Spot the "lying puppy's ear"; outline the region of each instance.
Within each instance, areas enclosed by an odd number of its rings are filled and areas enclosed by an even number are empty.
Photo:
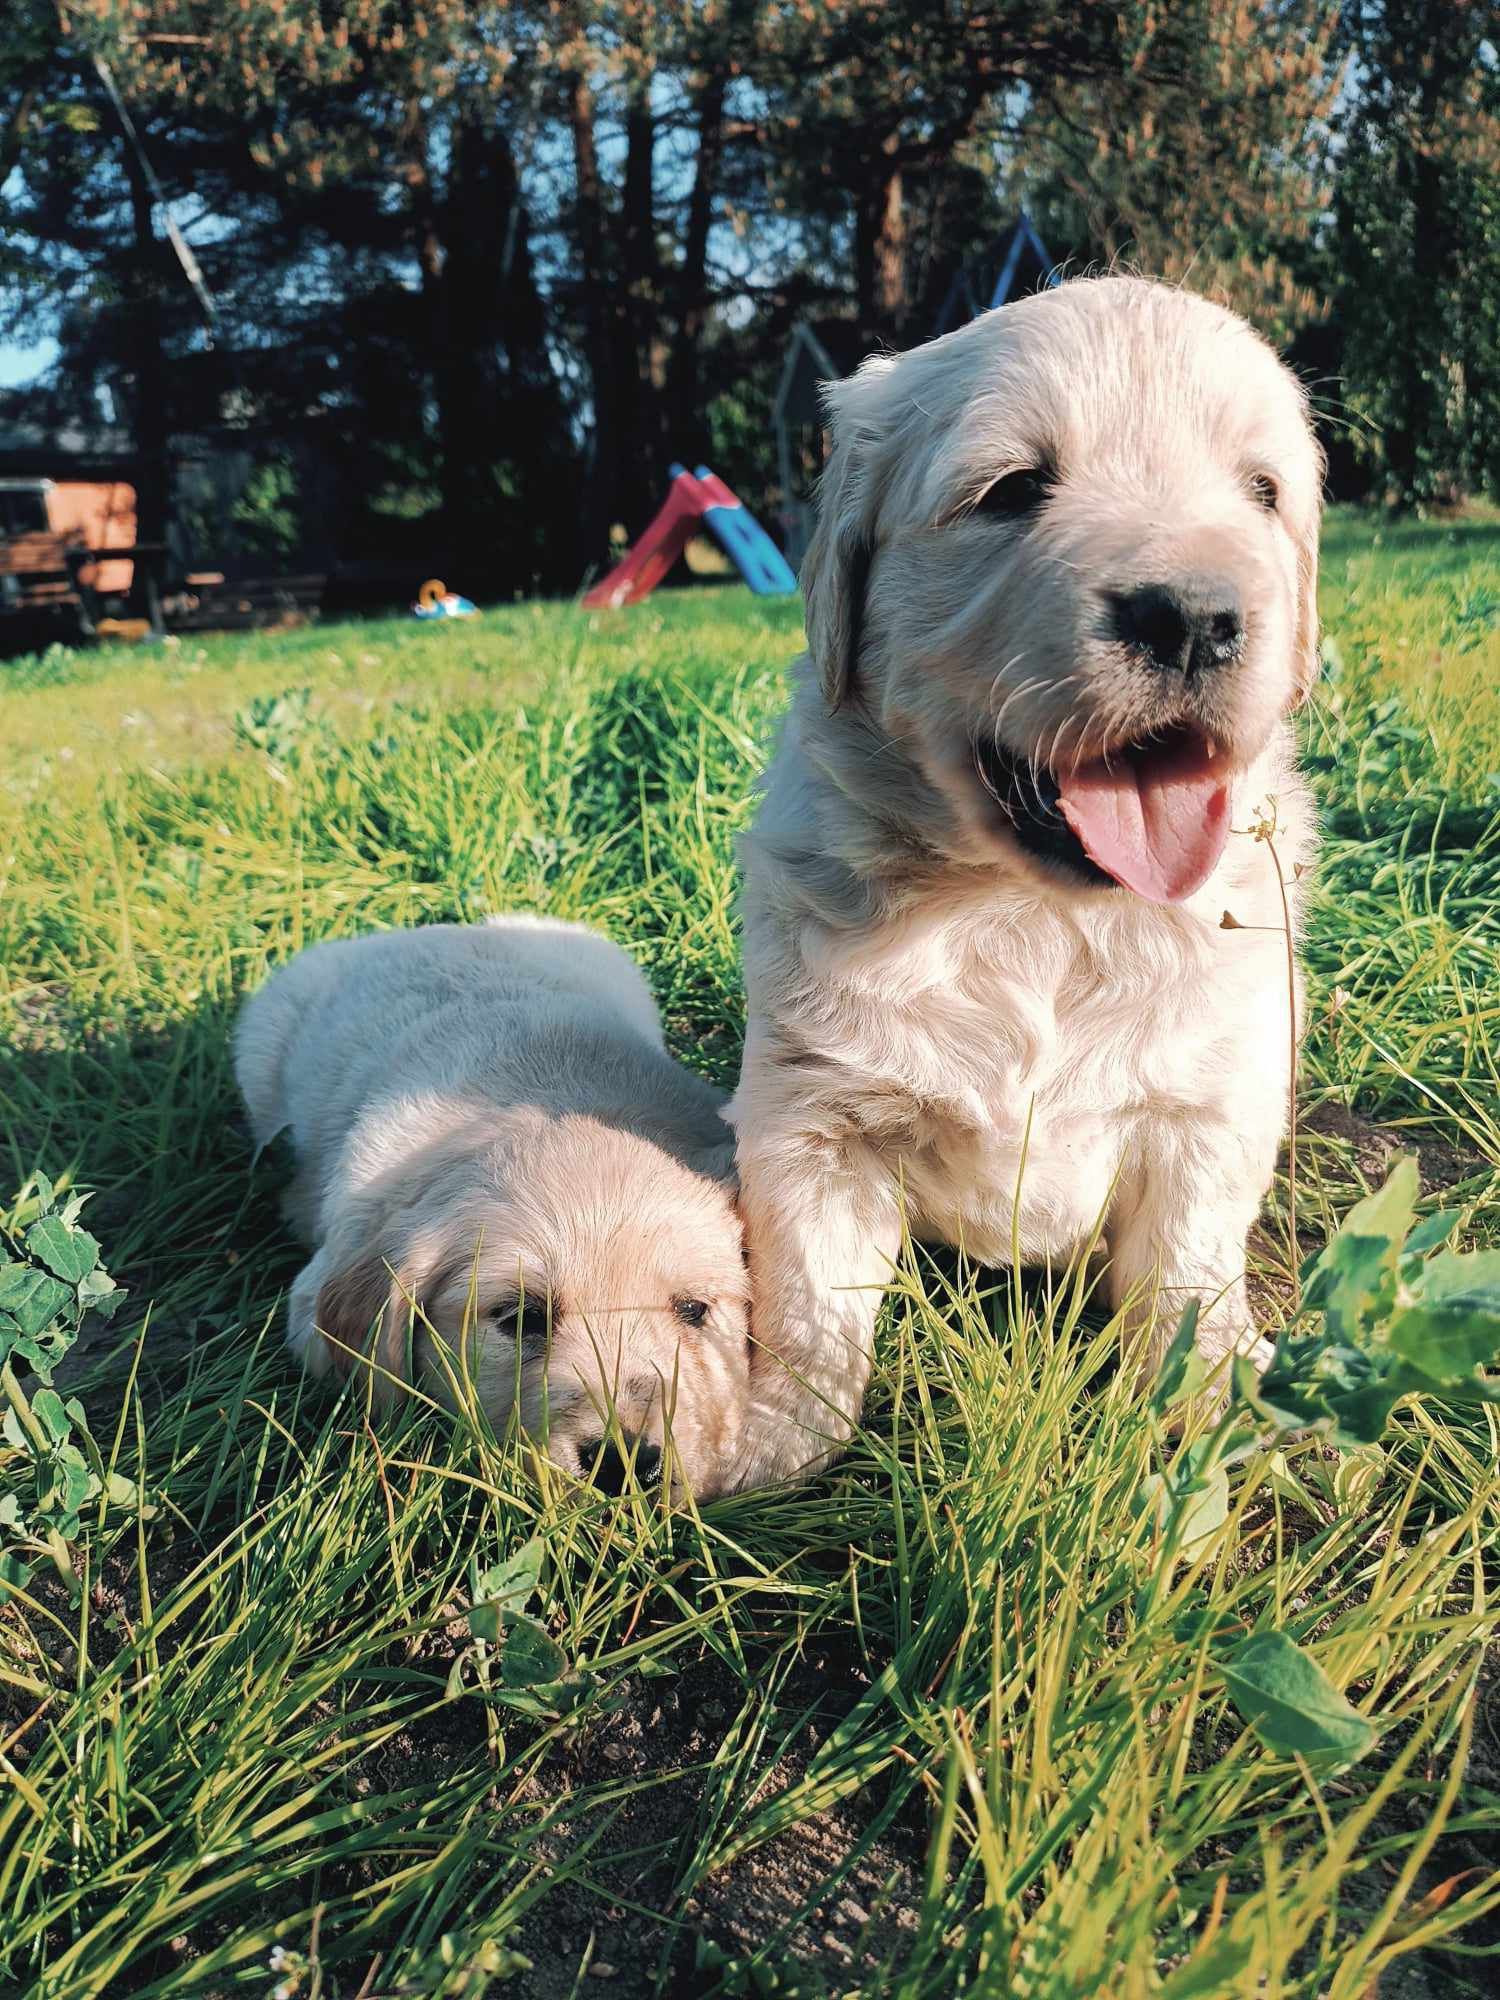
[[[835,709],[849,696],[856,678],[863,635],[865,593],[874,554],[877,502],[873,447],[878,433],[870,421],[871,405],[881,377],[895,364],[891,357],[871,357],[849,383],[824,385],[824,400],[833,448],[819,488],[818,522],[801,571],[809,647],[826,701]]]
[[[336,1375],[349,1376],[360,1364],[360,1356],[365,1355],[376,1365],[371,1373],[371,1392],[378,1405],[388,1405],[395,1397],[396,1381],[406,1380],[407,1340],[414,1291],[409,1275],[389,1266],[377,1246],[370,1245],[334,1271],[319,1288],[314,1320]]]

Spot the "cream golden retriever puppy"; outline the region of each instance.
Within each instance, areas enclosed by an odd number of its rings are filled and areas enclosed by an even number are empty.
[[[735,1481],[748,1486],[817,1466],[849,1435],[866,1386],[877,1305],[903,1232],[960,1245],[983,1262],[1069,1259],[1102,1224],[1112,1294],[1152,1353],[1196,1295],[1202,1348],[1213,1359],[1254,1341],[1244,1279],[1246,1237],[1272,1175],[1288,1104],[1289,1007],[1284,916],[1272,844],[1292,896],[1314,832],[1286,718],[1314,678],[1321,465],[1300,386],[1245,323],[1204,300],[1132,277],[1067,282],[899,358],[876,358],[827,394],[834,442],[804,576],[809,650],[746,852],[747,1045],[733,1120],[752,1278],[752,1412]]]
[[[428,1327],[458,1359],[468,1322],[467,1365],[484,1408],[501,1425],[516,1402],[524,1428],[564,1467],[617,1489],[630,1462],[641,1479],[668,1467],[699,1492],[721,1487],[738,1446],[748,1374],[747,1291],[741,1228],[732,1202],[732,1146],[715,1092],[669,1057],[645,979],[621,949],[581,925],[508,915],[476,926],[446,925],[323,943],[302,952],[248,1001],[236,1031],[235,1069],[259,1146],[287,1128],[299,1162],[287,1213],[316,1250],[290,1291],[288,1342],[315,1374],[351,1369],[378,1320],[376,1384],[402,1375],[410,1349],[437,1394],[448,1395]]]

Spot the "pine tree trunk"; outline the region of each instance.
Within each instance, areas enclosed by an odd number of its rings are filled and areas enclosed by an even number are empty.
[[[866,331],[895,332],[905,311],[905,217],[901,169],[896,157],[898,134],[889,133],[862,174],[856,213],[856,300],[859,323]]]
[[[167,402],[167,372],[163,347],[160,246],[155,233],[153,195],[136,149],[122,127],[121,135],[131,210],[133,247],[124,289],[130,298],[129,339],[134,378],[132,425],[135,462],[136,538],[140,544],[166,543],[171,523],[170,415]],[[137,560],[133,567],[130,606],[133,615],[146,616],[148,564]]]
[[[906,260],[907,240],[903,182],[900,167],[895,167],[886,184],[884,201],[878,223],[874,251],[875,308],[882,320],[899,329],[904,320],[908,302]]]
[[[580,292],[593,404],[593,461],[587,472],[581,510],[584,562],[602,566],[608,559],[610,525],[614,518],[620,449],[615,360],[611,343],[612,321],[609,281],[605,265],[605,219],[596,141],[593,95],[582,73],[574,72],[568,77],[567,112],[573,147],[577,212],[576,236],[581,264]]]
[[[1461,498],[1462,467],[1434,462],[1434,454],[1452,442],[1447,404],[1450,337],[1448,306],[1452,278],[1462,246],[1451,239],[1442,157],[1443,126],[1453,114],[1454,83],[1467,65],[1468,47],[1453,31],[1455,25],[1447,0],[1427,7],[1432,33],[1417,95],[1415,129],[1404,134],[1404,179],[1410,228],[1412,297],[1420,304],[1416,337],[1403,344],[1402,420],[1387,432],[1386,456],[1403,499]]]
[[[666,474],[658,361],[662,340],[653,188],[655,121],[650,102],[651,77],[646,73],[633,81],[626,113],[626,154],[622,212],[624,289],[620,352],[620,458],[615,495],[616,514],[632,537],[645,525],[659,500]]]
[[[682,255],[676,278],[677,324],[670,365],[666,406],[672,448],[689,463],[707,457],[711,441],[702,408],[700,345],[708,319],[707,254],[713,203],[719,184],[724,148],[724,118],[728,79],[727,67],[708,74],[698,92],[696,104],[697,147],[685,227]]]

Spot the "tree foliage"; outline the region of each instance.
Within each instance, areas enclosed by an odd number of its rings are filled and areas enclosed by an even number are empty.
[[[1369,425],[1369,451],[1394,498],[1409,504],[1451,500],[1475,489],[1500,490],[1500,60],[1494,11],[1474,0],[1346,0],[1341,27],[1359,86],[1342,121],[1344,150],[1337,178],[1338,305],[1345,336],[1349,401]]]
[[[845,320],[867,341],[925,338],[959,267],[983,258],[1020,205],[1071,269],[1120,260],[1224,297],[1283,340],[1319,326],[1319,365],[1344,374],[1372,471],[1408,502],[1499,483],[1492,402],[1500,376],[1500,151],[1495,52],[1480,5],[1450,0],[1126,0],[1106,8],[1037,0],[69,0],[15,0],[0,58],[0,337],[58,337],[58,367],[26,397],[26,414],[51,421],[114,412],[147,462],[165,466],[178,436],[240,430],[244,464],[279,463],[291,437],[335,467],[342,504],[287,494],[286,516],[328,556],[429,549],[473,590],[572,586],[621,523],[633,534],[655,503],[667,460],[727,451],[751,502],[775,512],[770,438],[755,446],[791,325],[799,318]],[[218,306],[211,330],[185,281],[141,160],[149,160]],[[128,143],[97,63],[115,78],[141,144]]]

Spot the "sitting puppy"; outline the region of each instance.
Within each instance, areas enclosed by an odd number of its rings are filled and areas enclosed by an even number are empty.
[[[511,915],[471,927],[448,925],[322,943],[301,953],[248,1001],[237,1028],[234,1065],[259,1147],[288,1128],[300,1167],[287,1199],[288,1216],[316,1251],[291,1288],[288,1342],[315,1374],[352,1369],[377,1319],[376,1387],[403,1373],[410,1325],[417,1364],[444,1395],[424,1320],[458,1357],[466,1314],[471,1326],[466,1359],[483,1406],[498,1425],[517,1400],[522,1423],[562,1466],[616,1489],[624,1477],[620,1441],[641,1478],[661,1465],[668,1431],[677,1474],[701,1494],[724,1483],[748,1375],[747,1278],[731,1186],[731,1145],[715,1092],[669,1057],[646,981],[624,952],[585,926]]]
[[[732,1109],[752,1281],[752,1399],[741,1485],[816,1467],[848,1436],[865,1390],[877,1305],[904,1227],[993,1263],[1073,1257],[1103,1224],[1113,1298],[1159,1346],[1191,1296],[1201,1300],[1200,1345],[1215,1360],[1254,1341],[1244,1279],[1246,1237],[1270,1181],[1287,1114],[1290,1056],[1286,907],[1313,844],[1312,814],[1285,719],[1315,678],[1321,465],[1300,386],[1245,323],[1200,298],[1133,278],[1075,281],[1007,306],[902,357],[878,357],[828,393],[834,442],[804,575],[809,651],[746,853],[745,950],[749,1024],[742,1079]]]

